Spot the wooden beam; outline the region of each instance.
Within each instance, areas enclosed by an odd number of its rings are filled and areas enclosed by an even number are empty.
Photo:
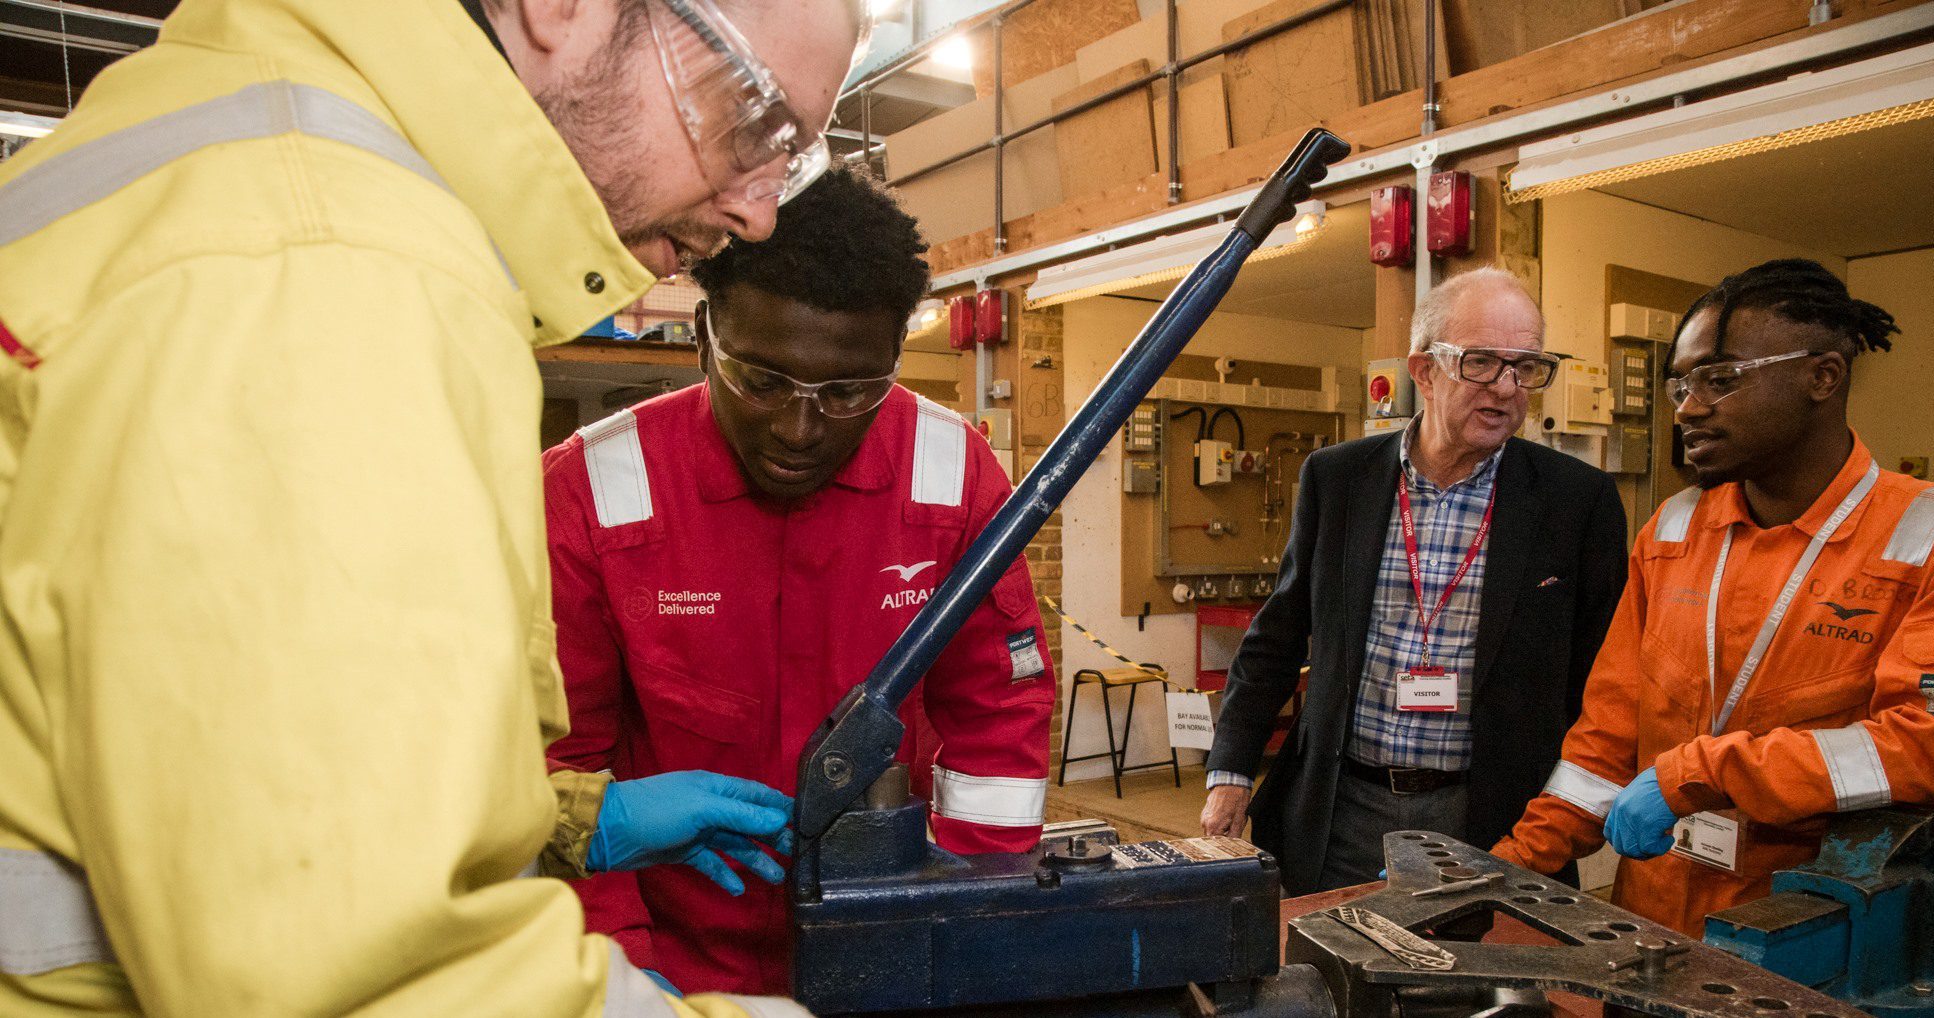
[[[1566,101],[1785,42],[1807,31],[1830,31],[1844,25],[1915,6],[1929,0],[1841,0],[1836,18],[1819,28],[1808,28],[1804,4],[1770,4],[1762,0],[1690,0],[1684,3],[1446,80],[1439,87],[1440,128],[1467,125]],[[1271,172],[1307,127],[1325,126],[1351,142],[1359,155],[1410,141],[1420,134],[1421,91],[1414,91],[1340,113],[1331,119],[1220,152],[1182,167],[1184,202],[1199,201],[1259,182]],[[1008,252],[1022,251],[1126,222],[1166,209],[1166,178],[1158,173],[1132,184],[1112,188],[1008,222]],[[993,258],[991,229],[937,244],[928,257],[937,274],[953,271]]]
[[[674,366],[698,368],[699,362],[696,347],[688,345],[586,338],[536,350],[535,355],[538,361]]]

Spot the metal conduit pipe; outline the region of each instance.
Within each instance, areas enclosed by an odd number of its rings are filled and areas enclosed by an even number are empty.
[[[1002,131],[1000,125],[1001,107],[998,101],[995,106],[996,136],[920,169],[892,179],[887,183],[897,187],[921,178],[1001,145],[1009,144],[1037,130],[1081,114],[1168,76],[1172,72],[1177,75],[1206,61],[1273,36],[1301,24],[1350,7],[1353,0],[1330,0],[1320,5],[1264,26],[1242,36],[1147,73],[1079,103],[1010,131]],[[996,37],[996,91],[999,92],[999,33]]]

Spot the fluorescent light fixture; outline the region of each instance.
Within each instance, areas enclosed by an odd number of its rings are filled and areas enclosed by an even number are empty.
[[[1797,74],[1783,81],[1521,147],[1519,166],[1511,173],[1509,200],[1523,202],[1793,146],[1934,116],[1934,43],[1822,71]]]
[[[1042,270],[1026,292],[1028,309],[1036,309],[1179,279],[1227,237],[1230,225],[1213,224],[1122,248]],[[1296,215],[1270,233],[1248,259],[1253,262],[1291,254],[1308,246],[1320,235],[1326,224],[1326,205],[1318,199],[1298,204]]]
[[[902,0],[869,0],[868,8],[871,16],[876,20],[890,20],[900,12]]]
[[[964,34],[956,34],[937,45],[930,56],[938,66],[960,71],[970,70],[973,63],[973,53],[970,43]]]
[[[32,139],[44,136],[50,133],[59,123],[59,119],[8,111],[0,111],[0,134]]]
[[[919,302],[908,320],[907,326],[909,333],[917,333],[941,321],[944,316],[945,305],[940,299],[930,297]]]

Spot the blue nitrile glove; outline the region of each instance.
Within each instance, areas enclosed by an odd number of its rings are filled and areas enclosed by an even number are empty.
[[[765,881],[778,884],[784,877],[784,868],[761,849],[761,844],[790,855],[793,837],[787,828],[793,799],[761,783],[705,771],[681,771],[608,784],[585,861],[589,871],[628,870],[669,863],[689,864],[735,896],[744,892],[744,884],[720,856],[736,859]]]
[[[1664,797],[1654,768],[1647,768],[1619,793],[1607,816],[1604,828],[1605,837],[1619,855],[1635,859],[1649,859],[1666,853],[1673,845],[1672,829],[1677,819]]]
[[[682,998],[684,994],[664,976],[658,971],[646,968],[640,970],[665,992],[674,996]]]

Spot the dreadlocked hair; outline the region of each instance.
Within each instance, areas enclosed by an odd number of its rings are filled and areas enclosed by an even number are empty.
[[[929,247],[920,237],[916,220],[902,209],[894,194],[862,171],[837,165],[779,209],[773,234],[760,243],[734,239],[719,253],[692,266],[691,278],[717,303],[738,282],[827,312],[850,313],[885,311],[903,322],[925,295],[931,270],[921,256]]]
[[[1900,331],[1892,315],[1874,304],[1851,297],[1845,283],[1815,261],[1795,258],[1770,261],[1727,277],[1691,305],[1682,322],[1707,309],[1717,309],[1715,348],[1723,343],[1727,324],[1733,313],[1746,307],[1770,312],[1796,323],[1818,326],[1833,336],[1833,345],[1828,348],[1850,361],[1861,352],[1891,350],[1890,335]]]

